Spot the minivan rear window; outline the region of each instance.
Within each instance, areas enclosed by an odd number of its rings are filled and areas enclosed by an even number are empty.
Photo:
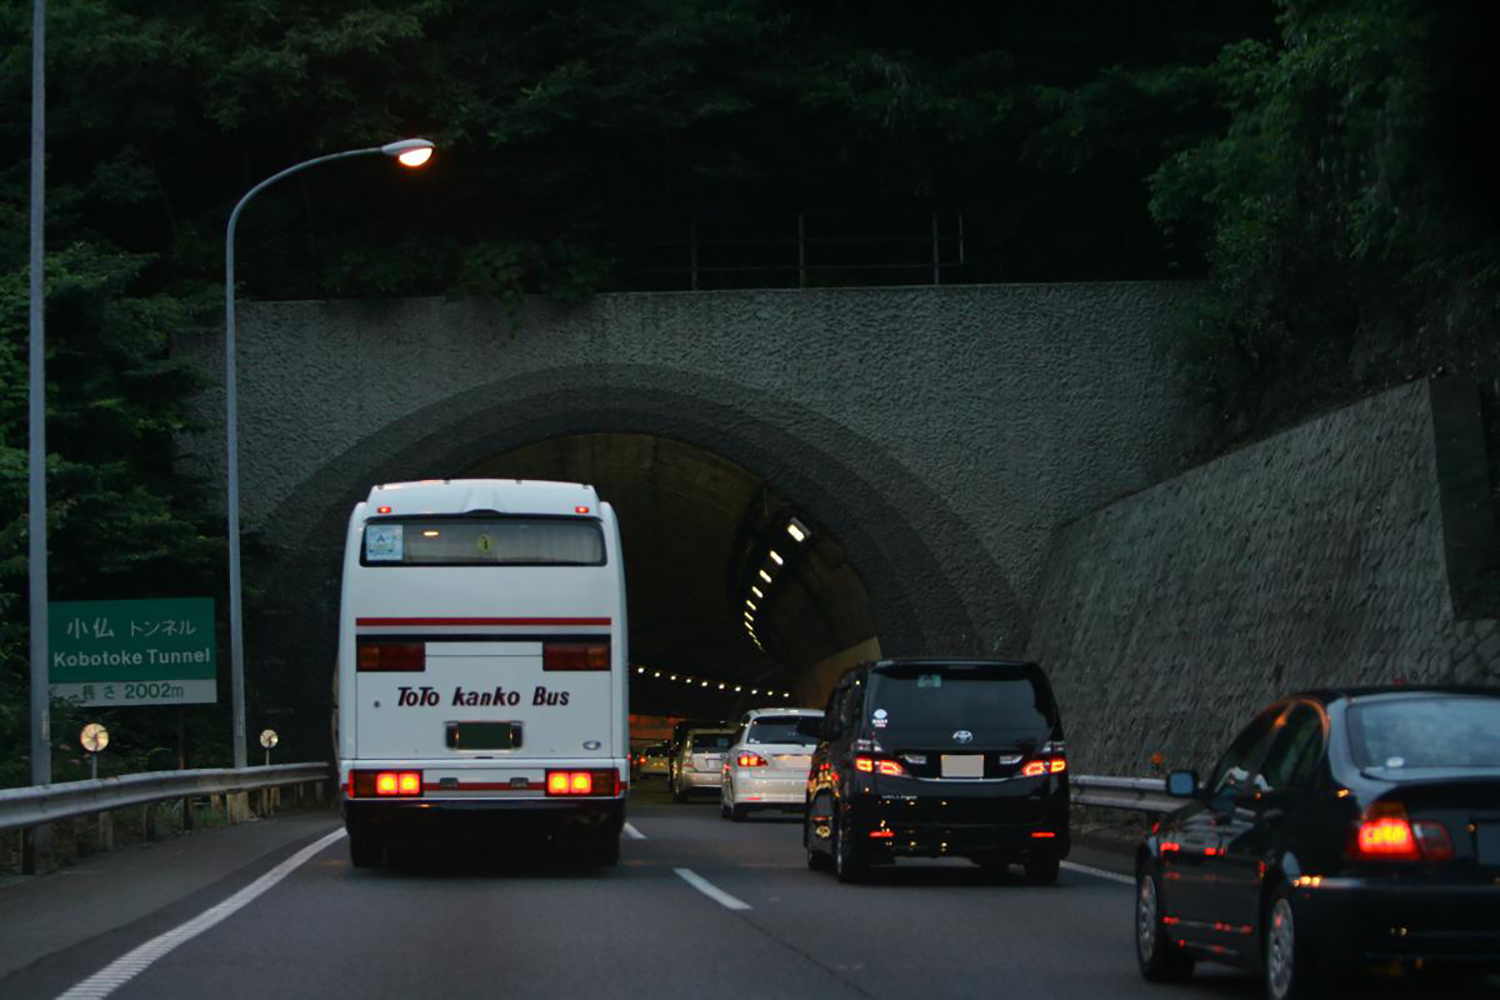
[[[1403,698],[1352,704],[1349,715],[1350,746],[1356,763],[1362,768],[1379,768],[1393,771],[1415,768],[1500,768],[1500,698],[1456,695],[1452,696]]]
[[[992,664],[906,664],[880,668],[871,673],[871,689],[865,708],[877,728],[920,729],[950,727],[955,717],[982,718],[987,726],[1001,729],[1050,730],[1057,716],[1049,688],[1036,667],[1027,665]]]

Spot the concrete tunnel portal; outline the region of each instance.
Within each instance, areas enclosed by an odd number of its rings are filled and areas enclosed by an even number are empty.
[[[800,680],[830,659],[879,654],[878,629],[863,580],[833,529],[762,476],[706,448],[651,434],[611,432],[562,435],[494,455],[454,474],[461,477],[548,479],[589,483],[615,508],[621,527],[627,577],[632,712],[642,715],[732,719],[750,707],[804,704],[816,689]]]

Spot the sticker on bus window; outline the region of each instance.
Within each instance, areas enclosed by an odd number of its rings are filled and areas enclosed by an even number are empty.
[[[367,561],[401,561],[403,557],[403,526],[399,524],[387,524],[367,527],[366,536],[365,557]]]

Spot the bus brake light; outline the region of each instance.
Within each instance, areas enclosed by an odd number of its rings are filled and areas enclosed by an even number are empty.
[[[543,645],[543,671],[608,671],[610,667],[610,646],[607,642],[591,643],[566,643],[548,642]]]

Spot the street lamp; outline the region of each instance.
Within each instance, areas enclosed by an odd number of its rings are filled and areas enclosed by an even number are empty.
[[[237,427],[237,387],[235,357],[234,237],[238,219],[246,204],[263,189],[294,173],[325,162],[359,156],[380,154],[393,157],[405,167],[420,167],[430,159],[435,146],[430,140],[414,138],[396,141],[381,146],[356,149],[313,158],[284,169],[251,188],[238,202],[228,220],[225,243],[225,359],[227,462],[227,497],[229,556],[231,667],[234,768],[247,767],[244,684],[242,602],[241,593]]]

